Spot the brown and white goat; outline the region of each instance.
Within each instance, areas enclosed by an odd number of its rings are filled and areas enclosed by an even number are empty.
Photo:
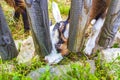
[[[90,16],[88,22],[88,29],[92,28],[92,32],[86,44],[86,46],[84,50],[84,51],[87,55],[91,55],[92,52],[95,47],[98,36],[104,23],[107,11],[111,0],[92,0],[92,6],[90,12]]]

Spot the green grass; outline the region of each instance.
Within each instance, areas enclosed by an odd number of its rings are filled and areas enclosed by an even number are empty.
[[[2,7],[3,11],[4,11],[5,17],[11,32],[13,37],[15,40],[18,39],[23,39],[28,38],[26,37],[32,34],[28,32],[24,33],[24,29],[22,19],[20,18],[21,19],[17,22],[13,19],[14,11],[14,9],[10,7],[3,1],[1,1],[2,5],[1,3]]]
[[[119,43],[114,43],[112,47],[115,48],[119,48]]]
[[[67,73],[60,76],[56,75],[51,75],[49,69],[50,69],[48,65],[47,65],[43,62],[41,62],[35,58],[32,59],[32,63],[30,65],[22,64],[18,64],[16,60],[16,59],[8,61],[2,61],[0,58],[0,80],[32,80],[28,77],[25,76],[30,73],[30,72],[35,70],[41,67],[46,67],[46,71],[41,75],[40,80],[61,80],[96,80],[120,80],[120,57],[117,58],[118,62],[112,61],[114,62],[108,63],[104,62],[106,61],[101,61],[99,54],[97,60],[95,60],[96,69],[94,74],[91,74],[90,71],[90,65],[86,62],[84,61],[88,58],[81,53],[79,56],[77,53],[70,53],[70,55],[66,57],[58,64],[56,65],[62,65],[66,64],[66,65],[70,63],[71,70],[67,72]],[[23,24],[21,20],[20,21],[16,23],[13,18],[13,12],[14,12],[13,8],[10,8],[5,2],[1,1],[2,5],[6,18],[7,22],[12,33],[14,39],[24,39],[28,36],[32,34],[28,33],[24,33]],[[58,5],[60,9],[61,14],[63,19],[66,19],[67,15],[69,11],[70,6],[70,2],[65,2],[65,0],[54,0],[55,2],[59,3]],[[51,12],[51,4],[52,0],[50,0],[49,7],[48,6],[49,12],[49,14],[50,20],[51,18],[54,23],[54,20]],[[75,63],[77,61],[81,62],[85,65],[80,65]],[[13,69],[8,69],[8,65],[13,65]],[[116,44],[112,47],[118,47],[118,44]],[[73,63],[71,63],[72,61]],[[54,66],[56,66],[55,64]]]
[[[58,75],[52,74],[50,72],[50,67],[43,62],[41,62],[35,58],[33,58],[32,63],[30,65],[22,64],[17,64],[16,60],[7,61],[3,62],[4,61],[0,60],[0,80],[32,80],[28,77],[25,76],[30,73],[30,72],[35,70],[41,67],[45,67],[46,69],[46,71],[42,74],[41,75],[40,79],[38,80],[119,80],[120,78],[120,57],[119,57],[114,61],[109,63],[106,62],[101,60],[99,55],[96,61],[95,59],[95,61],[96,69],[94,74],[90,72],[90,64],[84,60],[78,60],[79,62],[83,64],[83,65],[78,64],[71,60],[71,61],[70,63],[68,59],[68,63],[64,63],[66,64],[70,64],[70,68],[72,68],[65,74],[66,73],[62,73],[62,75]],[[12,68],[9,70],[7,66],[10,65],[10,64],[14,66],[12,70]],[[117,63],[116,61],[117,59],[118,61]],[[63,72],[62,69],[61,72]],[[64,64],[63,62],[62,64]]]
[[[1,3],[2,7],[2,8],[5,14],[6,19],[12,34],[14,39],[16,40],[17,39],[24,39],[28,37],[30,35],[32,34],[29,32],[24,33],[24,29],[21,17],[20,20],[17,22],[15,22],[13,18],[14,13],[14,9],[10,7],[3,1],[1,1],[2,5]],[[67,2],[66,4],[65,0],[59,1],[56,0],[54,1],[58,3],[59,10],[60,8],[61,15],[64,21],[66,19],[69,11],[70,6],[70,2]],[[53,1],[50,0],[49,4],[48,2],[48,7],[49,15],[50,21],[51,19],[54,25],[55,21],[52,14],[52,6],[51,2]]]
[[[54,16],[53,18],[52,11],[52,2],[55,1],[58,5],[59,11],[60,9],[61,16],[63,20],[66,20],[68,16],[67,16],[69,12],[70,6],[70,1],[66,2],[65,0],[49,0],[48,7],[49,13],[49,17],[53,22],[54,23],[55,23]]]
[[[4,61],[0,60],[0,80],[32,80],[28,77],[25,76],[33,70],[37,70],[36,69],[41,67],[41,65],[42,67],[44,63],[39,61],[35,58],[33,58],[32,61],[31,65],[22,64],[18,64],[16,60],[15,59],[10,61]],[[10,65],[14,66],[9,69],[10,66],[8,65]]]

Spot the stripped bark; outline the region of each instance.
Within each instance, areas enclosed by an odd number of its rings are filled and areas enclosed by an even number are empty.
[[[118,29],[120,26],[120,0],[111,0],[111,2],[106,18],[106,20],[101,31],[100,38],[98,42],[98,43],[101,47],[108,48],[106,47],[111,47],[111,45],[114,39],[116,32],[117,34]]]
[[[102,1],[104,0],[92,0],[92,6],[90,12],[90,16],[88,22],[88,27],[87,31],[89,32],[86,32],[90,34],[90,35],[86,43],[84,51],[87,55],[91,55],[91,54],[94,50],[96,46],[97,42],[98,36],[100,33],[102,27],[104,23],[107,11],[108,8],[110,3],[110,0]]]
[[[70,17],[71,15],[70,20],[70,27],[69,36],[68,49],[73,52],[78,52],[82,50],[84,42],[84,38],[85,34],[84,36],[85,33],[86,25],[88,17],[89,11],[91,4],[91,0],[72,0],[71,5],[71,10],[70,15],[71,13]]]
[[[1,7],[0,5],[0,55],[3,60],[6,60],[11,59],[17,56],[18,55],[18,51],[17,50],[13,39],[10,31],[7,24]]]
[[[34,42],[35,46],[36,53],[43,57],[49,54],[51,50],[51,45],[49,33],[49,26],[48,11],[48,7],[47,0],[26,0],[27,8],[30,18],[31,25],[31,29]]]

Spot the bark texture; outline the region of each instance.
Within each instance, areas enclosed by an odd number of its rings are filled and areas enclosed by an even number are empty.
[[[31,25],[31,29],[33,36],[32,34],[35,46],[36,53],[43,57],[49,54],[51,50],[51,45],[49,33],[49,26],[48,11],[48,7],[47,0],[26,0],[27,8],[28,13],[29,13]]]
[[[17,50],[13,39],[7,24],[5,18],[4,14],[0,5],[0,55],[3,60],[6,60],[11,59],[17,56],[18,55],[18,51]]]
[[[71,1],[71,5],[70,20],[70,27],[69,36],[68,49],[73,52],[77,52],[81,51],[84,43],[85,30],[88,17],[89,11],[91,4],[91,0],[73,0]]]
[[[111,3],[109,8],[108,11],[105,22],[101,31],[100,38],[98,42],[98,43],[101,47],[108,48],[106,47],[111,47],[111,45],[114,39],[116,32],[117,34],[118,29],[120,26],[120,0],[111,0]]]

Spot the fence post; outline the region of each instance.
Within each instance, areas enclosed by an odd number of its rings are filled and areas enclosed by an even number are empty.
[[[111,3],[109,8],[108,11],[105,22],[102,28],[100,36],[98,43],[101,47],[108,48],[106,47],[111,47],[113,41],[116,33],[117,33],[118,29],[120,26],[120,5],[119,7],[120,3],[120,0],[111,0]]]
[[[5,18],[4,14],[2,10],[2,8],[0,5],[0,55],[3,60],[6,60],[11,59],[17,56],[18,55],[18,51],[17,50],[13,39],[11,33],[9,29],[6,21]]]
[[[71,5],[70,20],[70,27],[69,36],[68,49],[73,52],[80,52],[82,50],[84,43],[84,39],[85,33],[86,25],[88,18],[89,11],[91,4],[91,0],[71,0]]]
[[[29,15],[31,27],[30,27],[32,32],[32,36],[34,41],[36,53],[40,55],[42,57],[43,57],[49,54],[51,49],[51,45],[49,33],[49,24],[48,11],[48,7],[47,0],[26,0],[27,10]]]

